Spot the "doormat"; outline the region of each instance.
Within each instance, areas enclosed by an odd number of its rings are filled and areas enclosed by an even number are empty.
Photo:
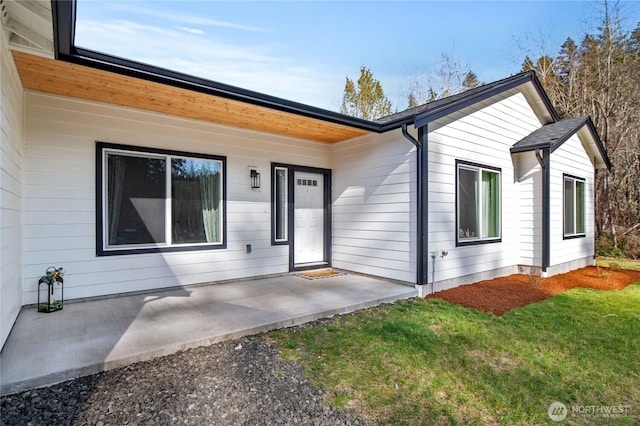
[[[346,275],[345,273],[339,272],[332,269],[320,269],[318,270],[314,270],[299,272],[298,275],[303,278],[312,280],[315,279],[326,278],[336,276]]]

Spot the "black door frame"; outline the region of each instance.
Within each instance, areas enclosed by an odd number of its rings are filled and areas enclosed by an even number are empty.
[[[272,163],[271,168],[273,178],[275,167],[287,168],[288,193],[287,208],[288,222],[287,227],[289,251],[289,272],[298,271],[331,266],[332,225],[331,190],[332,170],[330,169],[279,163]],[[305,172],[319,174],[323,175],[323,212],[323,230],[324,250],[322,262],[309,265],[300,265],[296,266],[295,261],[295,172]],[[274,184],[272,184],[272,211],[274,207],[273,198],[275,190]]]

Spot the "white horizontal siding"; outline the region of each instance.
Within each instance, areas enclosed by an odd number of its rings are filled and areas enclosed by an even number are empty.
[[[594,167],[585,150],[577,134],[574,135],[551,154],[550,213],[551,220],[550,233],[550,266],[559,265],[594,256],[594,244],[595,238],[594,225],[595,193],[594,186]],[[585,224],[586,236],[582,238],[563,239],[563,219],[564,215],[563,198],[563,173],[585,179]]]
[[[542,263],[542,176],[541,169],[534,152],[526,152],[513,155],[516,168],[516,181],[518,186],[519,204],[519,232],[520,242],[519,249],[520,259],[518,263],[521,265],[541,267]]]
[[[271,162],[326,168],[331,168],[331,147],[327,144],[310,142],[108,105],[28,92],[26,96],[26,146],[24,180],[24,272],[25,303],[33,303],[37,296],[35,291],[37,280],[49,265],[65,267],[65,297],[70,299],[287,272],[289,264],[288,246],[271,246]],[[227,156],[227,249],[215,250],[97,257],[95,243],[95,141]],[[258,168],[262,176],[262,188],[250,190],[249,166]],[[246,244],[252,244],[252,253],[246,253]],[[395,196],[391,193],[380,196]]]
[[[415,177],[415,148],[398,130],[381,135],[369,135],[334,145],[333,155],[333,220],[332,263],[335,267],[414,283],[416,278],[415,245],[416,224],[415,219],[416,194]]]
[[[0,348],[3,346],[19,313],[23,300],[21,272],[22,258],[22,222],[21,218],[22,200],[22,174],[24,150],[24,134],[23,130],[24,104],[23,89],[5,38],[5,32],[0,30],[0,142],[0,303]]]
[[[480,277],[484,278],[514,270],[520,259],[520,191],[514,172],[514,160],[510,153],[511,146],[540,127],[541,123],[523,95],[519,93],[508,93],[484,101],[429,124],[428,144],[429,194],[428,229],[429,252],[436,252],[435,268],[430,261],[428,275],[431,280],[434,267],[436,290],[440,289],[439,284],[450,287],[472,281]],[[455,202],[456,160],[463,160],[501,169],[502,203],[502,242],[456,247],[456,211]],[[440,256],[443,250],[447,252],[447,256]]]

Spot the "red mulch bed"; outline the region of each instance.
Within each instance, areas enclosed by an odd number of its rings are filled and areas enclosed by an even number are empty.
[[[557,275],[547,278],[538,278],[527,275],[517,274],[457,287],[452,289],[440,291],[426,297],[427,299],[436,298],[466,307],[470,307],[497,315],[501,315],[514,308],[521,307],[544,300],[557,294],[576,287],[589,288],[603,290],[621,290],[633,283],[640,281],[640,271],[630,270],[623,270],[613,271],[609,269],[590,266],[563,274]]]

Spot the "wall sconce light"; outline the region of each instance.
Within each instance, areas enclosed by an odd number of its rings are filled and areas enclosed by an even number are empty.
[[[256,189],[260,188],[260,173],[256,171],[258,170],[252,169],[251,169],[250,173],[251,187],[252,189]]]

